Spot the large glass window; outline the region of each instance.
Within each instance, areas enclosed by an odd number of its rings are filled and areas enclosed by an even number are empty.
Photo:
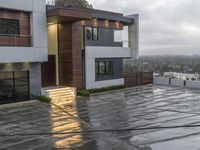
[[[98,32],[98,28],[90,27],[85,27],[85,31],[86,39],[89,40],[95,40],[93,41],[98,40],[98,36],[99,36]]]
[[[96,61],[95,65],[96,69],[95,67],[96,73],[96,78],[109,77],[113,76],[113,62],[111,61]]]
[[[6,35],[10,36],[8,35],[12,36],[15,35],[19,35],[19,20],[9,19],[1,19],[0,17],[0,35]]]
[[[27,100],[29,99],[29,72],[27,71],[19,71],[17,72],[1,72],[0,75],[0,104],[3,103],[7,103],[16,101]]]

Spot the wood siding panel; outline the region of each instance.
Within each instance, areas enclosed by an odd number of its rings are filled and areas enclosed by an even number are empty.
[[[56,56],[54,55],[49,55],[48,58],[48,62],[46,62],[42,63],[41,70],[42,68],[42,86],[44,87],[51,86],[55,86],[56,84]]]
[[[59,24],[59,35],[58,33],[59,39],[58,41],[59,53],[58,59],[59,63],[59,77],[60,85],[67,86],[71,86],[79,88],[82,88],[82,65],[81,60],[82,62],[81,47],[81,41],[80,37],[81,33],[81,29],[80,22],[75,22],[77,23],[65,23]]]
[[[144,72],[143,74],[142,72],[142,84],[152,84],[153,82],[153,73]]]
[[[23,46],[21,47],[31,46],[30,28],[30,13],[28,12],[19,11],[3,9],[0,9],[0,18],[5,19],[14,19],[19,20],[19,30],[20,34],[16,38],[13,36],[1,36],[0,34],[0,46]]]
[[[152,84],[153,82],[153,73],[151,72],[141,72],[143,73],[138,73],[128,74],[124,75],[125,86],[128,87],[142,85],[148,84]]]

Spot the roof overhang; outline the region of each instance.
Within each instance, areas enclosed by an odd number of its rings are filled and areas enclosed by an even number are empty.
[[[112,12],[100,10],[94,9],[85,8],[75,7],[56,6],[47,6],[47,22],[50,23],[55,23],[72,22],[86,20],[93,20],[91,19],[96,18],[99,20],[104,20],[117,21],[122,23],[125,25],[133,24],[135,19],[128,17],[122,15],[124,14]]]
[[[82,9],[75,8],[63,7],[47,7],[47,22],[50,23],[54,23],[71,22],[85,20],[91,20],[92,18],[92,16],[91,11]]]
[[[117,16],[107,15],[97,14],[93,14],[93,18],[98,18],[96,19],[104,20],[117,21],[123,23],[124,25],[133,24],[134,23],[134,19],[123,16]]]

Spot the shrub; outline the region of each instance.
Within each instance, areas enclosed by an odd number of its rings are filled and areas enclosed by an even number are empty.
[[[90,92],[86,90],[78,90],[77,93],[77,95],[82,96],[89,97],[90,96]]]
[[[48,97],[44,96],[38,96],[37,99],[41,101],[46,103],[50,103],[52,99]]]
[[[118,86],[113,86],[107,87],[96,89],[81,90],[79,90],[77,91],[77,95],[82,96],[89,97],[90,95],[91,94],[96,93],[109,91],[113,90],[122,89],[126,87],[123,85],[116,85]]]

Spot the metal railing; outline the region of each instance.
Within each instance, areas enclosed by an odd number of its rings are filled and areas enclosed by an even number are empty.
[[[0,34],[0,46],[13,47],[31,47],[32,45],[32,36],[30,35],[23,35],[7,34]]]

